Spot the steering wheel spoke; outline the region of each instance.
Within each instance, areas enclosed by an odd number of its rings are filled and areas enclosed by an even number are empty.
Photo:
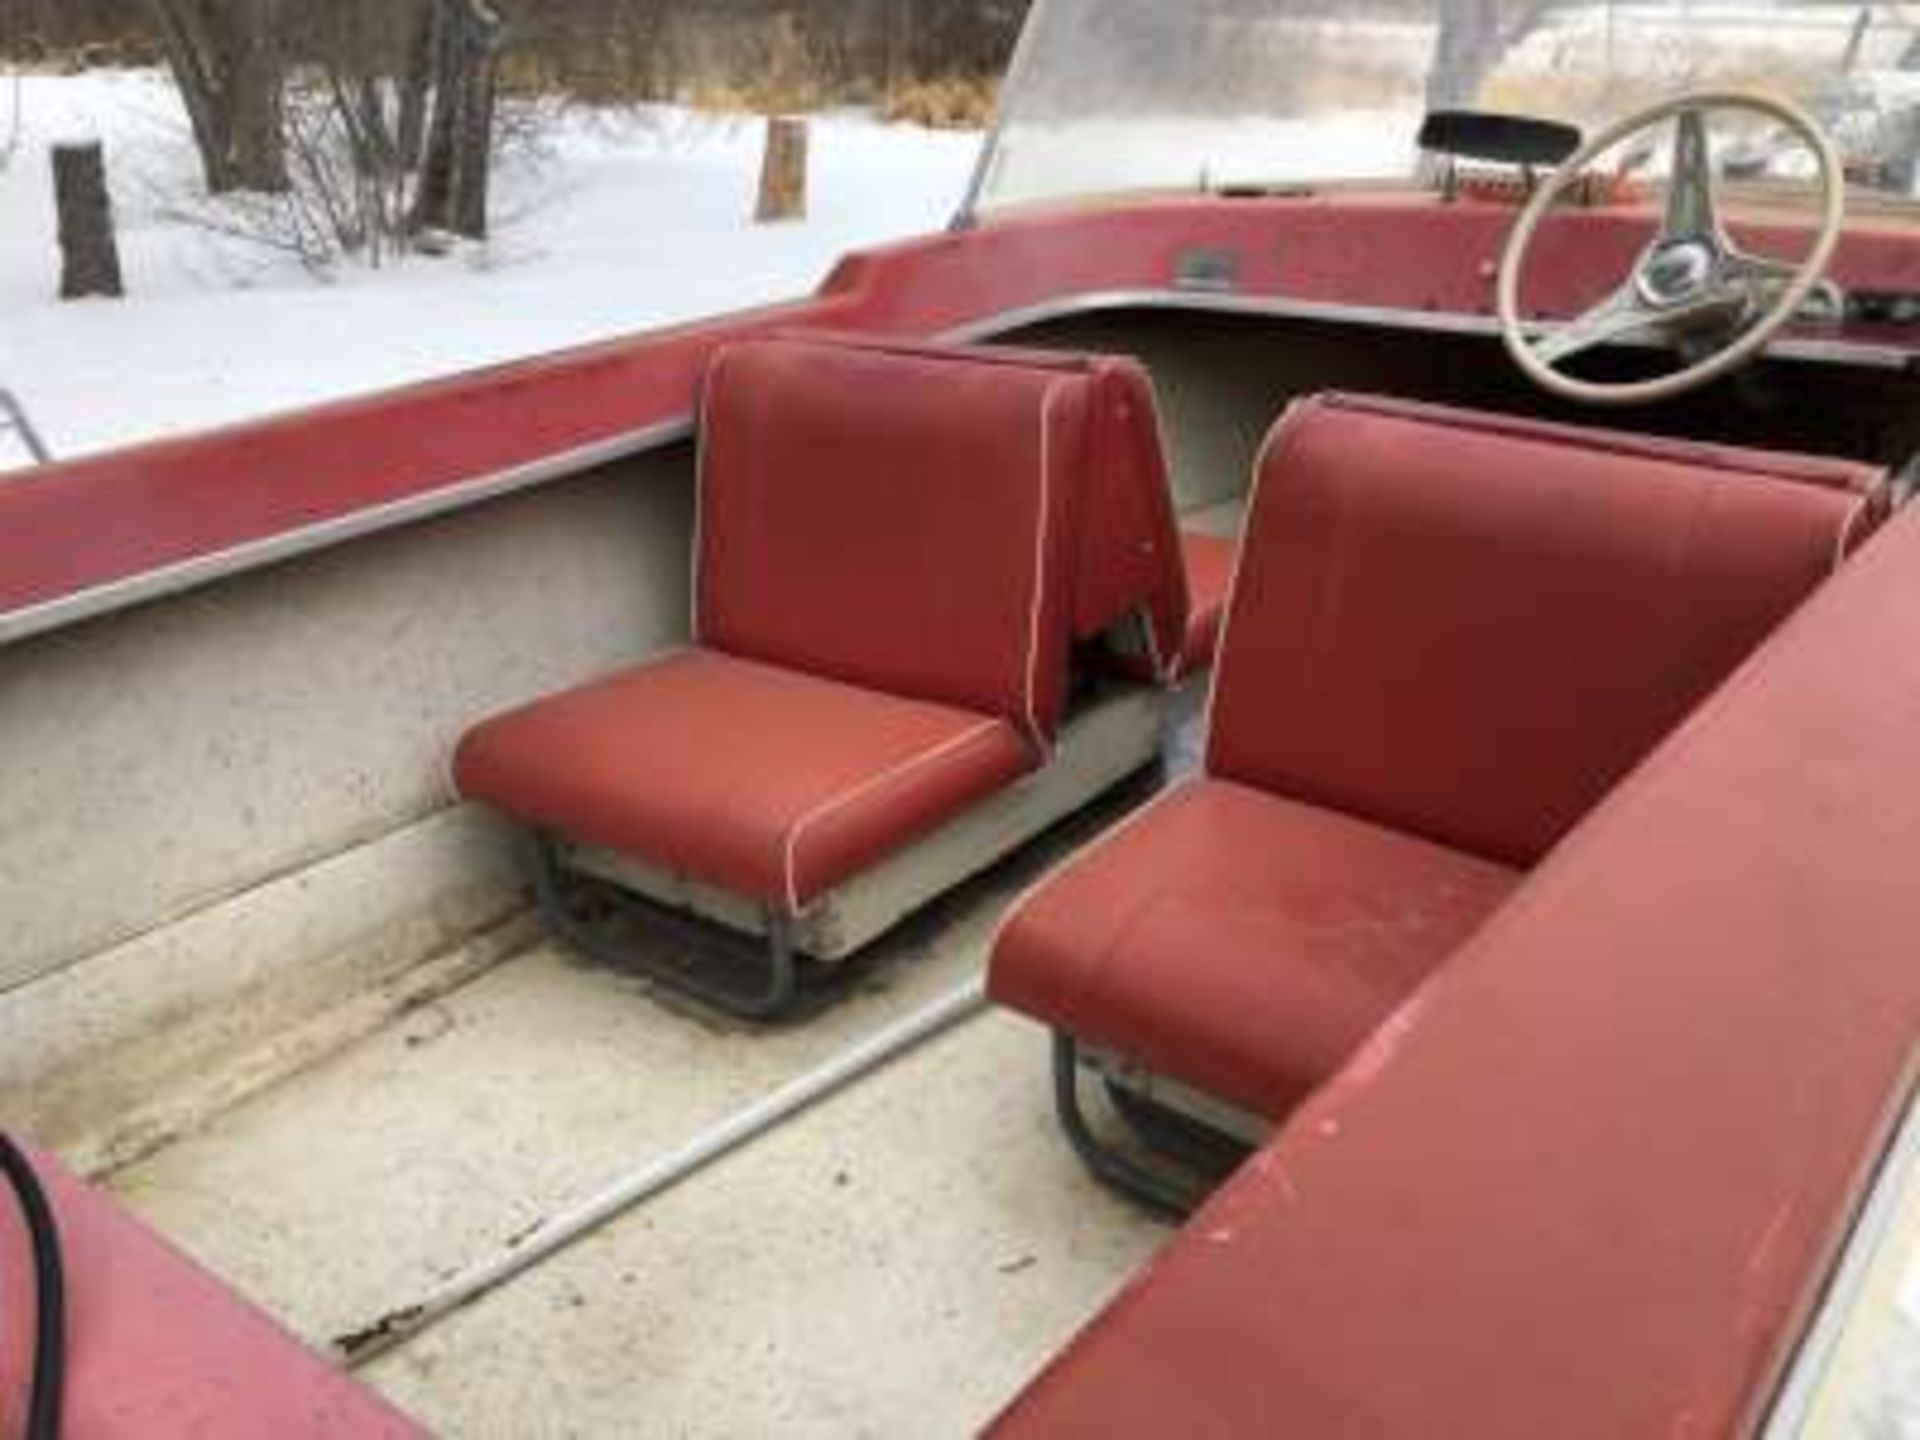
[[[1706,242],[1717,249],[1726,247],[1718,218],[1705,113],[1701,108],[1686,106],[1677,112],[1673,156],[1666,203],[1658,244],[1688,241]]]
[[[1731,248],[1722,262],[1722,273],[1725,283],[1742,288],[1754,306],[1763,309],[1773,303],[1798,277],[1801,265]],[[1832,280],[1822,278],[1795,310],[1795,319],[1817,322],[1836,320],[1844,314],[1846,302],[1845,293]]]
[[[1596,347],[1629,337],[1647,328],[1656,318],[1640,302],[1634,287],[1630,283],[1572,320],[1551,328],[1536,336],[1531,343],[1532,353],[1545,365],[1554,366]]]

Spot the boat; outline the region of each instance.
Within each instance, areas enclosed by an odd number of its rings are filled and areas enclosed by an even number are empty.
[[[848,256],[811,297],[0,477],[0,1436],[744,1435],[1766,1437],[1920,1435],[1920,760],[1920,530],[1907,510],[1920,470],[1920,217],[1899,15],[1813,6],[1343,4],[1038,0],[952,228]]]

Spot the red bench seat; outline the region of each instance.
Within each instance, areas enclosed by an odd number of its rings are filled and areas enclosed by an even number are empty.
[[[459,790],[538,830],[601,846],[787,914],[1044,761],[1066,700],[1070,547],[1089,395],[1060,376],[1009,367],[967,367],[855,347],[785,339],[730,347],[713,364],[704,398],[693,648],[492,719],[467,734],[454,760]]]
[[[1519,881],[1827,576],[1863,525],[1882,476],[1868,467],[1610,434],[1363,397],[1327,396],[1294,407],[1263,454],[1209,713],[1206,771],[1044,883],[1007,919],[993,948],[992,994],[1054,1028],[1269,1119],[1281,1118],[1462,945]]]
[[[1748,1438],[1762,1433],[1821,1295],[1834,1295],[1833,1264],[1912,1090],[1920,1017],[1920,885],[1914,884],[1913,837],[1919,834],[1920,516],[1896,520],[1613,794],[1460,954],[1309,1101],[1009,1409],[990,1433],[999,1438],[1312,1436],[1314,1440],[1620,1440],[1624,1437]]]
[[[480,723],[460,743],[453,767],[458,790],[530,828],[537,889],[550,926],[576,947],[748,1016],[780,1014],[795,996],[795,952],[835,961],[1088,797],[1074,787],[1111,783],[1154,759],[1140,697],[1089,686],[1087,704],[1132,707],[1079,768],[1050,769],[1082,641],[1131,632],[1155,658],[1173,650],[1186,623],[1186,603],[1151,387],[1139,365],[1119,359],[925,346],[858,338],[789,336],[732,346],[715,359],[706,382],[700,437],[692,647]],[[705,984],[594,924],[599,898],[726,951],[740,935],[766,936],[766,979],[753,989]],[[1044,769],[1018,812],[1002,825],[988,809],[1016,779]],[[687,912],[722,926],[686,932]]]

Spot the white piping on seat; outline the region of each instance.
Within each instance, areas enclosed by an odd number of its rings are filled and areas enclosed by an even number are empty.
[[[1059,395],[1081,377],[1075,376],[1053,380],[1043,394],[1040,421],[1040,479],[1036,528],[1032,599],[1029,617],[1029,636],[1024,703],[1026,728],[1037,749],[1043,764],[1051,760],[1053,748],[1038,720],[1037,691],[1042,625],[1046,606],[1048,577],[1046,560],[1050,536],[1049,521],[1052,489],[1051,470],[1053,460],[1051,434],[1054,406]]]
[[[797,917],[803,913],[799,898],[796,872],[798,847],[806,831],[819,820],[850,805],[918,768],[943,758],[1004,725],[1004,719],[985,720],[923,752],[905,760],[818,805],[797,820],[787,834],[784,847],[783,870],[789,913]]]
[[[696,454],[694,508],[690,570],[689,623],[691,638],[697,646],[701,640],[701,580],[703,569],[704,517],[711,407],[718,374],[727,361],[730,347],[723,347],[711,359],[703,376],[694,439]]]
[[[1254,463],[1245,514],[1237,544],[1222,617],[1221,627],[1209,676],[1207,697],[1202,714],[1201,776],[1212,779],[1211,758],[1215,712],[1220,684],[1229,656],[1229,647],[1248,550],[1255,534],[1267,487],[1268,462],[1293,426],[1297,412],[1313,402],[1312,397],[1291,401],[1276,421],[1261,446]]]

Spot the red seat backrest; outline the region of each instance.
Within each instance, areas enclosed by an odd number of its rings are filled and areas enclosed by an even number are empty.
[[[1880,472],[1851,463],[1674,442],[1363,397],[1325,396],[1294,406],[1265,448],[1221,654],[1209,737],[1208,770],[1512,864],[1534,863],[1757,645],[1836,565],[1879,488]]]
[[[1134,613],[1144,617],[1156,672],[1168,679],[1184,639],[1190,599],[1153,382],[1144,366],[1130,357],[1012,347],[965,345],[833,332],[795,332],[796,337],[909,358],[1030,370],[1069,379],[1086,392],[1083,413],[1088,430],[1076,483],[1079,492],[1072,559],[1073,625],[1076,638],[1093,639]]]
[[[713,648],[888,692],[1005,716],[1044,742],[1052,734],[1064,703],[1071,595],[1069,541],[1086,436],[1084,390],[1046,372],[983,366],[965,367],[845,346],[770,339],[729,346],[709,370],[703,405],[695,592],[695,639]]]

